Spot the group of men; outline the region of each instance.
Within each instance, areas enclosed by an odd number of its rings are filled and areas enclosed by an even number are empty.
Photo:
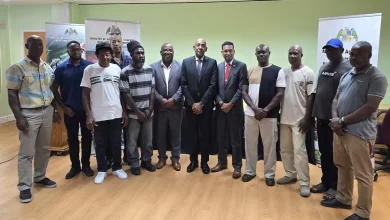
[[[34,172],[34,182],[45,187],[56,187],[56,183],[46,177],[52,122],[60,122],[56,103],[62,107],[68,135],[69,152],[72,165],[65,179],[70,179],[82,172],[87,176],[95,176],[89,161],[93,131],[96,144],[97,174],[94,181],[97,185],[103,182],[109,168],[119,179],[127,179],[127,174],[122,170],[121,145],[121,133],[123,132],[125,151],[123,161],[129,164],[133,175],[141,175],[141,167],[151,172],[164,167],[167,162],[167,144],[171,147],[171,159],[174,170],[180,171],[181,132],[182,112],[186,111],[191,153],[187,172],[192,172],[199,167],[199,152],[201,170],[205,174],[222,171],[228,168],[227,155],[231,147],[232,154],[233,178],[240,178],[242,165],[242,123],[244,127],[246,166],[242,181],[248,182],[255,178],[258,158],[258,138],[260,133],[264,148],[264,169],[265,183],[269,186],[275,185],[276,145],[280,137],[281,155],[286,174],[276,182],[281,185],[299,182],[301,196],[308,197],[311,193],[325,193],[321,204],[327,207],[351,209],[353,182],[354,175],[359,183],[359,198],[355,213],[346,219],[369,219],[372,203],[373,171],[370,159],[371,150],[376,138],[376,111],[387,90],[387,79],[381,71],[370,64],[372,49],[368,42],[357,42],[351,50],[349,61],[343,58],[343,43],[337,39],[330,39],[323,49],[330,61],[321,67],[317,78],[313,70],[302,63],[303,51],[299,45],[290,46],[288,53],[289,67],[283,69],[269,62],[271,51],[268,45],[260,44],[254,49],[258,64],[248,69],[246,64],[235,59],[234,43],[226,41],[221,45],[224,62],[217,64],[216,60],[206,56],[207,49],[206,40],[197,39],[193,46],[195,55],[178,62],[174,57],[174,47],[166,42],[161,48],[161,59],[151,65],[145,65],[145,50],[139,42],[133,40],[127,44],[130,57],[122,51],[123,42],[120,36],[112,36],[110,43],[104,42],[96,45],[97,64],[81,59],[82,50],[78,42],[72,41],[67,44],[69,60],[58,66],[54,73],[48,65],[40,59],[43,49],[42,39],[37,36],[27,38],[28,55],[25,59],[14,64],[6,71],[10,106],[15,116],[21,143],[18,161],[20,201],[31,202],[32,160],[35,155]],[[309,188],[310,181],[308,159],[305,143],[306,132],[316,123],[323,175],[321,183]],[[214,108],[217,116],[218,163],[210,169],[208,165],[212,119]],[[152,164],[153,146],[153,125],[157,126],[156,136],[159,160],[156,165]],[[82,156],[80,165],[78,132],[81,127]],[[280,117],[280,136],[278,131],[278,117]],[[242,99],[247,105],[244,111]],[[140,144],[141,157],[138,150]]]

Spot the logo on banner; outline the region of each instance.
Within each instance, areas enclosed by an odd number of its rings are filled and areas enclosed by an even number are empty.
[[[72,28],[68,28],[65,32],[64,34],[67,35],[78,35],[77,31],[76,30]]]
[[[343,42],[351,42],[352,40],[356,40],[354,41],[358,42],[358,35],[354,28],[352,28],[344,27],[344,29],[340,29],[337,35],[337,38]]]
[[[110,35],[111,36],[116,35],[120,36],[121,34],[121,30],[116,26],[112,25],[107,29],[106,34],[106,35]]]

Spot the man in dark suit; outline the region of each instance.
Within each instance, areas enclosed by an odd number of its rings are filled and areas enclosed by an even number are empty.
[[[218,172],[227,169],[227,156],[229,148],[229,140],[232,147],[232,164],[234,169],[233,176],[236,179],[241,177],[242,157],[242,151],[241,140],[243,111],[242,92],[242,85],[244,78],[247,74],[247,69],[246,64],[234,59],[235,52],[233,43],[227,41],[222,44],[222,55],[225,61],[219,64],[218,65],[217,90],[216,103],[218,104],[216,109],[218,117],[217,119],[218,127],[217,135],[218,145],[218,164],[210,170],[213,172]]]
[[[191,162],[187,168],[187,172],[193,172],[198,166],[198,154],[201,153],[201,169],[204,174],[208,174],[210,171],[208,164],[209,158],[210,132],[214,103],[217,74],[217,64],[215,60],[204,55],[207,50],[206,41],[202,39],[199,39],[195,41],[193,48],[195,52],[195,57],[192,56],[183,60],[182,67],[182,89],[185,99],[184,105],[186,109],[189,131],[191,139],[188,143],[191,143],[190,150],[191,148],[190,159]]]
[[[159,160],[156,166],[159,169],[163,168],[166,164],[167,157],[166,152],[168,130],[170,135],[171,151],[172,156],[171,159],[173,168],[177,171],[181,171],[181,166],[179,162],[181,146],[181,132],[182,100],[181,77],[181,64],[177,61],[173,59],[174,55],[174,47],[170,44],[166,43],[162,45],[160,53],[162,58],[161,60],[154,63],[150,66],[155,70],[155,98],[156,96],[155,110],[157,121],[157,138],[159,157],[158,155]]]

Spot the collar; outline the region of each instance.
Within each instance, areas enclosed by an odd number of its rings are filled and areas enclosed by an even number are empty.
[[[28,56],[25,56],[24,60],[28,63],[35,65],[38,65],[32,61]],[[40,58],[40,62],[39,66],[41,66],[45,64],[45,62],[41,59]]]
[[[202,58],[199,59],[203,62],[205,57],[204,55]],[[194,58],[195,56],[195,61],[198,61],[198,59],[195,55]]]
[[[370,72],[370,71],[373,67],[372,64],[371,66],[361,71],[357,72],[354,66],[353,69],[352,67],[350,74],[355,75],[362,74],[366,74]]]
[[[258,64],[259,67],[265,69],[263,68],[268,68],[274,64],[270,63],[266,66],[262,67]]]
[[[229,62],[230,66],[232,66],[234,59],[231,59],[233,60]],[[228,63],[225,61],[225,67],[226,67]]]
[[[65,61],[65,65],[66,65],[69,66],[67,65],[75,66],[71,63],[71,59],[70,58]],[[85,65],[88,63],[83,59],[81,57],[80,63],[80,67],[81,65]]]
[[[164,68],[170,69],[172,65],[173,61],[171,63],[167,68],[161,59],[161,67],[166,67]]]

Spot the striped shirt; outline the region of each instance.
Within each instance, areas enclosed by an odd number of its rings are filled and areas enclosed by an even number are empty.
[[[46,63],[41,60],[39,66],[26,56],[23,60],[17,62],[9,67],[6,71],[6,80],[8,89],[17,90],[19,91],[19,100],[21,108],[38,108],[44,106],[49,106],[54,98],[54,96],[50,88],[54,79],[53,69]]]
[[[140,111],[145,112],[150,106],[150,99],[151,89],[155,87],[154,70],[149,66],[144,66],[142,72],[136,72],[133,68],[131,64],[123,69],[121,75],[119,85],[120,91],[123,93],[130,93],[136,106]],[[134,119],[138,119],[138,118],[134,111],[133,112],[128,104],[127,107],[129,113],[129,117]]]

